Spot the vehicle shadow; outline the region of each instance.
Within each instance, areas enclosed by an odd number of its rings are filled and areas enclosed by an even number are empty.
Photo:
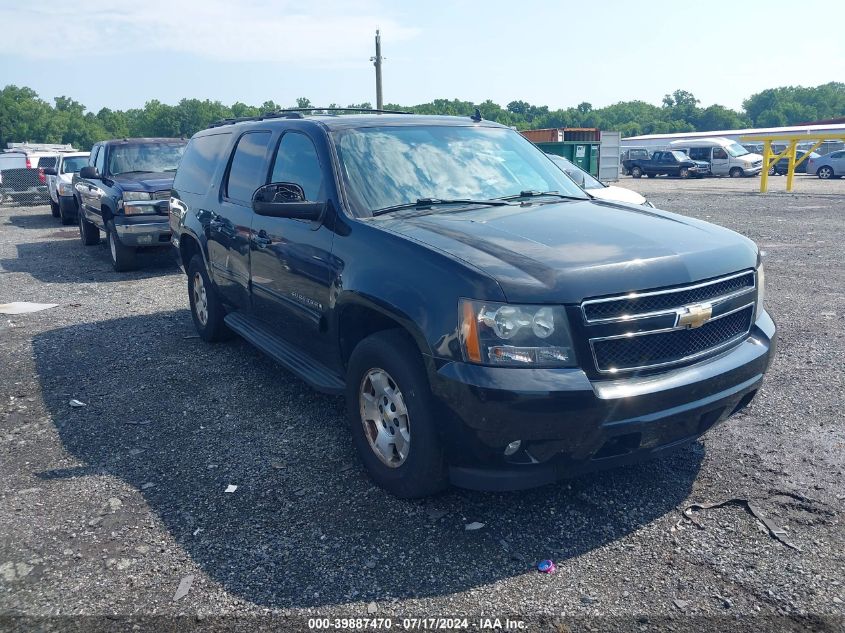
[[[192,337],[192,322],[186,310],[65,327],[36,335],[32,344],[44,399],[65,449],[85,465],[36,473],[46,484],[90,476],[116,476],[138,490],[145,503],[114,519],[136,524],[141,513],[154,512],[176,542],[209,577],[234,595],[269,608],[310,607],[348,602],[447,595],[534,571],[538,559],[567,560],[615,541],[677,508],[688,496],[704,455],[699,443],[661,460],[519,493],[493,494],[454,490],[428,500],[400,501],[375,488],[361,469],[344,423],[342,399],[319,395],[240,340],[212,346]],[[89,334],[93,331],[120,332],[121,347],[102,346]],[[87,407],[69,408],[69,396],[86,402]],[[481,530],[465,530],[471,521],[485,524]]]
[[[112,267],[105,239],[97,246],[83,246],[80,242],[77,229],[73,227],[57,227],[50,239],[45,241],[17,244],[17,258],[0,259],[0,273],[28,273],[40,281],[47,283],[122,282],[132,279],[141,279],[175,273],[179,271],[175,249],[169,246],[140,252],[137,260],[139,269],[118,274]]]
[[[52,217],[50,206],[46,205],[35,209],[28,207],[36,211],[42,211],[39,213],[35,213],[24,215],[13,215],[8,217],[9,223],[16,227],[26,229],[44,229],[48,228],[61,227],[61,221],[57,218]]]

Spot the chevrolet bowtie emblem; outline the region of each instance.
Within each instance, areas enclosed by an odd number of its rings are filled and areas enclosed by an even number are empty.
[[[677,322],[677,326],[681,326],[689,328],[696,328],[700,327],[710,320],[712,313],[712,305],[708,303],[696,304],[685,306],[677,311],[678,317]]]

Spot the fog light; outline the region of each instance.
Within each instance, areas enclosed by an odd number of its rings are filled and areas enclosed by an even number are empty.
[[[504,452],[504,456],[511,456],[519,450],[521,446],[521,440],[517,440],[510,443],[505,447]]]

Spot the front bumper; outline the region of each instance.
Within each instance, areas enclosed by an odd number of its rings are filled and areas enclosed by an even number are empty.
[[[115,217],[115,230],[120,240],[124,245],[137,247],[152,246],[163,246],[169,244],[171,239],[171,234],[168,216],[140,216],[132,218],[124,216],[119,220]]]
[[[755,176],[759,175],[762,171],[762,165],[758,165],[760,166],[755,166],[751,167],[743,168],[743,174],[746,176]]]
[[[775,324],[764,311],[745,341],[731,350],[696,364],[653,375],[607,380],[591,380],[579,369],[537,369],[484,367],[463,363],[447,363],[430,376],[432,391],[444,406],[442,434],[449,451],[451,480],[458,486],[488,490],[515,490],[546,484],[566,476],[642,461],[689,443],[751,402],[761,384],[776,347]],[[523,445],[513,456],[504,457],[504,447],[518,439]]]

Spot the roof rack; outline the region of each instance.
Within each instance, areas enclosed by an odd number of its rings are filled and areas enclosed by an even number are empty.
[[[412,112],[396,110],[373,109],[367,108],[335,108],[331,107],[327,108],[312,107],[310,108],[290,108],[277,110],[269,112],[256,116],[241,117],[221,119],[210,124],[207,128],[212,128],[230,124],[248,121],[258,121],[275,118],[304,118],[304,113],[325,112],[329,113],[340,112],[372,113],[385,114],[413,114]]]

